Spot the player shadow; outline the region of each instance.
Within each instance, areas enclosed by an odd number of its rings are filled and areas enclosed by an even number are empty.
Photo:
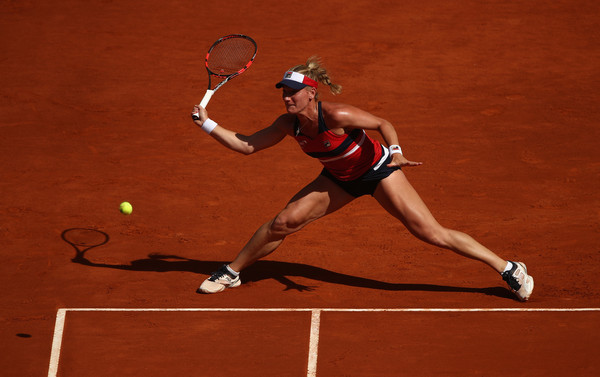
[[[514,296],[508,289],[501,287],[495,287],[475,288],[416,283],[395,283],[350,275],[306,264],[266,260],[259,260],[244,271],[243,278],[244,283],[258,282],[267,279],[272,279],[284,285],[284,291],[295,290],[300,292],[316,290],[316,286],[308,286],[294,282],[291,278],[298,277],[334,284],[370,289],[390,291],[414,291],[475,293],[515,300]],[[92,267],[108,268],[129,271],[166,272],[177,271],[190,272],[209,276],[226,262],[222,261],[203,261],[174,255],[154,254],[149,254],[147,258],[133,260],[126,264],[111,264],[95,262],[86,257],[85,253],[95,247],[108,243],[109,237],[106,233],[97,230],[78,228],[74,228],[63,232],[62,238],[75,248],[76,254],[72,262]],[[75,231],[79,232],[88,233],[98,232],[97,237],[91,237],[99,244],[93,245],[86,241],[83,246],[74,244],[68,237],[73,235]]]

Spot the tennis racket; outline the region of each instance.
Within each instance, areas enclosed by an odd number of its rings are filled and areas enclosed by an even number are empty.
[[[253,39],[245,35],[239,34],[231,34],[223,37],[216,41],[210,48],[206,56],[205,61],[206,69],[208,73],[208,88],[200,104],[201,107],[205,108],[215,92],[228,81],[243,73],[250,67],[253,62],[257,52],[257,44]],[[212,80],[216,81],[216,85],[211,90]],[[197,114],[193,114],[193,119],[198,119]]]

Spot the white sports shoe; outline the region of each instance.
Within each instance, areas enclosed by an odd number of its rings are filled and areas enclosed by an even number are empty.
[[[502,277],[504,281],[506,281],[511,289],[517,296],[521,301],[527,301],[532,293],[534,286],[534,281],[533,277],[527,274],[527,269],[525,264],[521,262],[511,262],[513,266],[510,270],[502,273]]]
[[[202,283],[198,289],[198,292],[207,293],[217,293],[222,291],[228,288],[232,288],[237,287],[241,285],[241,281],[239,276],[234,276],[227,270],[226,265],[224,265],[215,272],[207,279]]]

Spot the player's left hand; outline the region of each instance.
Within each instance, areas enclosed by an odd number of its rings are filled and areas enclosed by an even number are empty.
[[[391,167],[395,167],[414,166],[419,166],[423,164],[423,162],[419,162],[411,161],[405,158],[402,154],[398,153],[396,153],[392,155],[392,159],[391,163],[386,166]]]

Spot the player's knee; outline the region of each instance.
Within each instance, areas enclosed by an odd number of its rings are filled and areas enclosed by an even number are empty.
[[[285,236],[295,232],[301,229],[306,222],[299,216],[289,211],[284,211],[279,214],[276,217],[271,223],[270,230],[272,233]]]
[[[416,234],[419,238],[428,243],[435,246],[443,248],[449,248],[451,243],[449,235],[448,230],[440,226],[427,226],[419,229]]]

